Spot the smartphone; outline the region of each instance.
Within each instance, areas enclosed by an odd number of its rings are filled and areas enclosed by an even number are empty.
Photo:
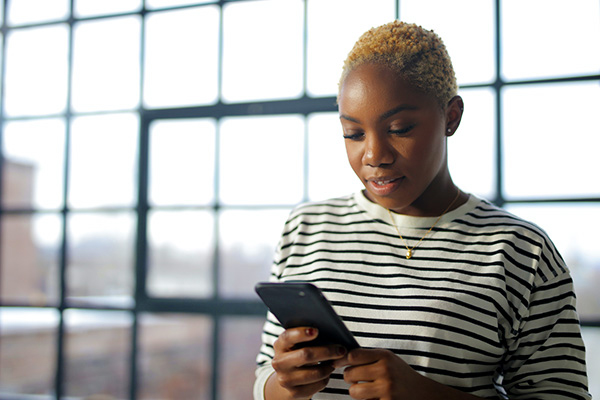
[[[310,283],[304,282],[261,282],[255,285],[256,292],[285,329],[304,326],[317,328],[319,333],[317,338],[311,341],[302,343],[295,347],[303,347],[336,344],[344,346],[348,350],[359,348],[359,344],[318,287]]]

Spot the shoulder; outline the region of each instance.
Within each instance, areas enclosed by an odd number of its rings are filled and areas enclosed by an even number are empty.
[[[477,199],[475,205],[466,213],[454,221],[458,225],[465,231],[485,241],[492,242],[502,241],[507,243],[521,258],[525,256],[530,257],[531,266],[535,268],[539,278],[544,282],[551,278],[566,273],[567,269],[564,261],[558,250],[545,230],[533,222],[520,217],[483,199]]]
[[[475,198],[473,206],[470,210],[454,221],[466,227],[470,227],[480,234],[496,234],[513,235],[517,238],[530,243],[535,246],[540,246],[547,242],[551,242],[546,232],[534,222],[526,220],[510,212],[503,208],[497,206],[486,200]]]
[[[324,240],[342,240],[352,234],[369,229],[373,221],[365,211],[358,207],[354,195],[350,195],[321,201],[304,203],[299,205],[292,210],[284,227],[280,243],[282,248],[286,248],[295,243],[304,243],[308,241],[320,243]]]
[[[291,212],[286,225],[293,227],[301,224],[322,223],[328,222],[331,223],[341,223],[351,221],[356,219],[360,219],[364,212],[358,208],[354,195],[346,195],[348,196],[338,197],[320,201],[302,203],[294,208]]]

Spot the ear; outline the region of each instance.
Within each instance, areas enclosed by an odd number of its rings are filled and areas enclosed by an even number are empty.
[[[461,121],[462,116],[464,107],[463,99],[457,95],[452,98],[449,102],[445,112],[446,120],[446,136],[452,136],[456,131]]]

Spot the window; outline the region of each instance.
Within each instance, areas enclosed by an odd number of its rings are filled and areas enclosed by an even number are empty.
[[[347,194],[361,187],[347,164],[334,100],[343,60],[360,33],[398,17],[437,31],[452,55],[466,109],[460,129],[450,140],[450,168],[458,185],[546,228],[573,272],[589,356],[600,350],[600,259],[594,227],[600,224],[599,141],[593,118],[600,107],[600,52],[589,50],[600,48],[600,7],[597,1],[439,0],[80,0],[0,0],[1,35],[0,236],[0,399],[32,395],[43,399],[82,398],[101,394],[120,399],[228,399],[249,397],[265,310],[253,292],[253,284],[268,277],[272,255],[288,212],[299,202]],[[600,363],[588,356],[591,391],[600,396]]]

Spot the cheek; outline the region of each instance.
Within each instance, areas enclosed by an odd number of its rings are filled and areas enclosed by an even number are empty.
[[[346,149],[346,153],[348,161],[351,167],[356,174],[358,174],[361,168],[362,164],[362,153],[359,147],[354,143],[346,143],[345,147]]]
[[[358,152],[356,148],[352,143],[346,142],[345,147],[347,158],[352,166],[357,158],[357,154]]]
[[[423,171],[437,171],[442,164],[445,158],[445,143],[441,140],[432,138],[430,142],[421,142],[415,145],[412,150],[411,155],[413,165]]]

